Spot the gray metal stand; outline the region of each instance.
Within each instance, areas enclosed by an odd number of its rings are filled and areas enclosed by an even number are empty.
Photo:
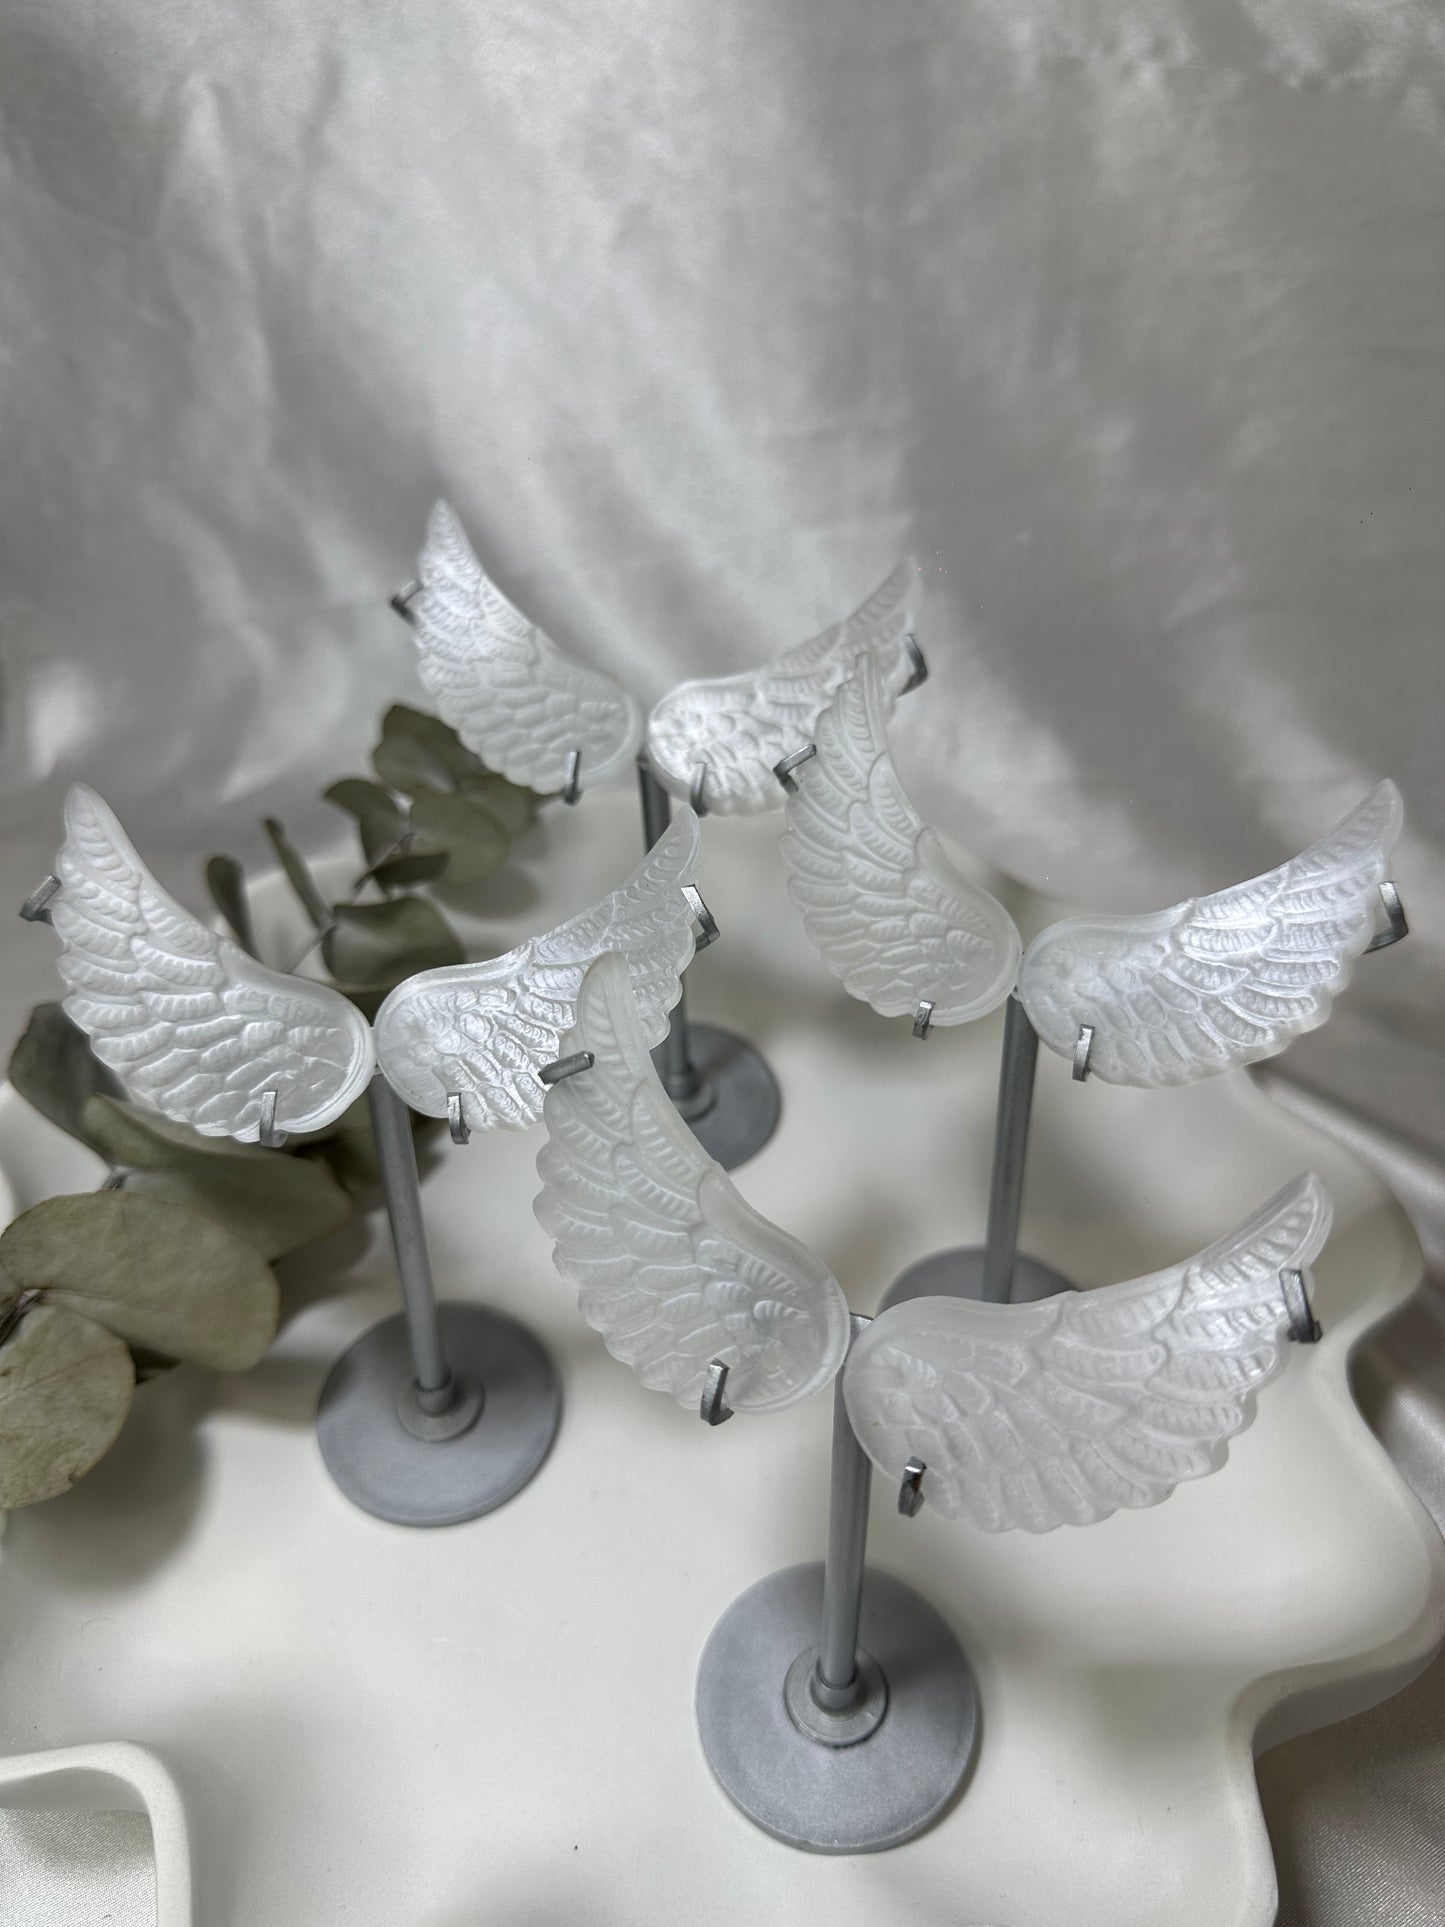
[[[404,1309],[361,1335],[338,1359],[321,1390],[317,1426],[321,1454],[335,1482],[352,1502],[378,1517],[410,1526],[458,1523],[496,1508],[528,1482],[547,1454],[560,1419],[560,1387],[550,1356],[528,1328],[502,1313],[475,1304],[436,1305],[421,1210],[414,1143],[407,1107],[378,1072],[368,1093]]]
[[[899,1844],[924,1829],[952,1799],[972,1760],[978,1735],[977,1693],[968,1662],[952,1633],[931,1606],[909,1586],[865,1566],[871,1467],[848,1422],[840,1377],[835,1388],[829,1526],[825,1563],[785,1568],[753,1586],[728,1608],[710,1635],[698,1669],[696,1704],[701,1743],[712,1772],[729,1798],[754,1822],[785,1843],[824,1854],[875,1851]],[[855,1317],[854,1336],[869,1322]]]
[[[677,1110],[709,1155],[729,1171],[747,1160],[766,1144],[777,1127],[782,1102],[776,1081],[763,1056],[739,1036],[718,1027],[688,1022],[685,987],[672,1013],[668,1038],[652,1053],[658,1073]],[[670,795],[642,759],[638,763],[645,847],[650,850],[669,827],[671,811]]]
[[[957,1296],[997,1303],[1029,1302],[1074,1289],[1073,1283],[1048,1266],[1017,1251],[1039,1039],[1017,995],[1010,996],[1006,1009],[985,1246],[957,1248],[935,1253],[906,1268],[880,1303],[880,1311],[901,1301],[932,1296]]]

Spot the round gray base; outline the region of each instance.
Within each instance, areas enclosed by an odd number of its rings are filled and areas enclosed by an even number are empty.
[[[677,1106],[705,1151],[725,1169],[734,1169],[762,1149],[776,1130],[782,1103],[776,1080],[762,1055],[743,1039],[722,1028],[703,1023],[688,1022],[689,1057],[711,1093],[711,1102],[698,1115],[689,1115],[686,1104]],[[664,1045],[652,1053],[660,1075]]]
[[[467,1428],[447,1438],[421,1438],[401,1423],[397,1409],[413,1379],[405,1317],[400,1313],[370,1328],[338,1358],[323,1387],[318,1408],[317,1437],[327,1469],[343,1493],[362,1509],[385,1520],[412,1526],[448,1526],[500,1507],[529,1481],[547,1455],[560,1420],[561,1391],[551,1357],[528,1328],[497,1310],[451,1302],[437,1308],[447,1361],[466,1395],[481,1387],[480,1410]]]
[[[982,1247],[964,1247],[937,1252],[912,1264],[896,1279],[879,1304],[880,1312],[899,1302],[925,1297],[962,1297],[977,1300],[982,1298],[985,1253]],[[1031,1302],[1076,1289],[1073,1283],[1047,1265],[1022,1253],[1015,1260],[1011,1303]]]
[[[822,1607],[823,1565],[809,1564],[776,1572],[741,1595],[718,1620],[704,1651],[697,1676],[696,1709],[703,1753],[722,1790],[755,1823],[783,1842],[815,1852],[839,1854],[881,1850],[900,1844],[925,1828],[949,1803],[970,1765],[978,1738],[978,1707],[974,1679],[956,1639],[933,1608],[904,1583],[870,1568],[865,1577],[859,1643],[884,1677],[887,1708],[875,1729],[854,1744],[828,1745],[806,1736],[793,1721],[785,1702],[785,1681],[798,1654],[817,1645]]]

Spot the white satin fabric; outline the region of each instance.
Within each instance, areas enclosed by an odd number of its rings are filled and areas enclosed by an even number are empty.
[[[922,632],[936,675],[899,744],[918,801],[940,826],[1033,884],[1077,901],[1140,908],[1232,881],[1292,853],[1384,772],[1401,780],[1412,826],[1399,871],[1421,940],[1389,963],[1392,993],[1445,941],[1445,808],[1438,741],[1445,589],[1445,238],[1441,127],[1445,24],[1438,2],[938,0],[679,0],[664,6],[326,0],[9,0],[0,23],[0,285],[5,802],[12,819],[54,812],[49,779],[85,774],[148,842],[236,832],[358,758],[379,705],[416,685],[386,593],[407,575],[431,498],[449,493],[506,585],[566,642],[652,699],[681,675],[746,667],[843,612],[910,546],[928,574]]]
[[[384,601],[409,570],[432,497],[450,496],[503,584],[565,643],[651,700],[682,676],[748,667],[845,612],[910,547],[927,572],[921,631],[934,677],[900,720],[896,747],[911,793],[939,827],[1034,886],[1079,904],[1138,909],[1230,883],[1293,854],[1385,773],[1400,780],[1410,824],[1396,872],[1416,934],[1361,968],[1350,998],[1410,1035],[1445,1040],[1438,993],[1445,954],[1444,551],[1445,17],[1437,0],[951,0],[673,0],[667,5],[457,0],[7,0],[0,18],[0,659],[5,706],[0,887],[17,899],[48,865],[64,782],[95,783],[159,862],[221,842],[253,856],[257,813],[277,809],[304,839],[330,820],[315,790],[361,760],[386,700],[417,693],[407,635]],[[0,989],[7,1038],[49,973],[49,951],[15,937]]]

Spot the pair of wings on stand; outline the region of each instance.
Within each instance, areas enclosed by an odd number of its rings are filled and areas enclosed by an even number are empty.
[[[325,1129],[364,1091],[378,1067],[413,1110],[454,1121],[466,1130],[527,1127],[541,1116],[543,1090],[536,1072],[556,1058],[588,963],[605,951],[625,956],[644,1034],[659,1044],[698,940],[694,920],[710,920],[695,885],[700,833],[695,812],[685,807],[630,878],[583,913],[494,959],[419,973],[391,992],[371,1025],[347,998],[327,985],[270,969],[186,911],[156,883],[105,802],[79,785],[67,797],[58,884],[45,912],[62,943],[58,969],[67,988],[64,1008],[130,1095],[205,1134],[255,1142],[267,1126],[299,1134]]]
[[[563,792],[574,802],[581,790],[631,768],[645,744],[648,765],[671,793],[715,814],[755,814],[777,808],[782,798],[772,774],[775,763],[808,737],[820,705],[836,690],[860,652],[869,652],[900,684],[924,672],[909,630],[908,608],[916,571],[905,561],[851,614],[756,672],[684,682],[657,703],[648,716],[623,686],[567,654],[506,597],[481,566],[455,513],[442,501],[432,511],[418,567],[420,580],[394,600],[412,627],[419,672],[441,716],[491,769],[542,792]]]
[[[1004,906],[958,871],[910,802],[888,752],[887,724],[893,703],[874,663],[862,657],[817,720],[813,755],[792,769],[781,848],[793,898],[823,959],[849,992],[886,1016],[913,1014],[920,1029],[969,1021],[996,1007],[1014,988],[1041,1040],[1068,1057],[1088,1030],[1088,1071],[1108,1082],[1139,1086],[1174,1085],[1264,1059],[1323,1021],[1375,934],[1375,919],[1403,816],[1395,785],[1383,781],[1334,829],[1288,863],[1229,889],[1140,916],[1070,918],[1045,929],[1025,951]]]

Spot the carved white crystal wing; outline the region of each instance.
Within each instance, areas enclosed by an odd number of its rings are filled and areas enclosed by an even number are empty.
[[[865,654],[816,721],[817,755],[792,772],[797,791],[787,797],[781,850],[791,895],[824,962],[850,993],[884,1016],[912,1015],[927,1001],[933,1025],[955,1025],[982,1016],[1008,996],[1018,973],[1021,945],[1015,924],[999,902],[959,873],[907,798],[888,751],[885,725],[890,705],[877,661]]]
[[[1282,1369],[1289,1318],[1280,1273],[1306,1267],[1327,1238],[1332,1206],[1323,1182],[1311,1172],[1285,1187],[1241,1228],[1181,1265],[1126,1283],[1020,1305],[994,1305],[958,1299],[907,1300],[881,1314],[852,1348],[843,1384],[850,1420],[873,1462],[896,1485],[910,1460],[923,1461],[922,1495],[947,1517],[963,1516],[988,1531],[1093,1524],[1121,1508],[1152,1507],[1182,1483],[1220,1470],[1231,1438],[1251,1423],[1256,1392]]]
[[[609,677],[571,658],[510,602],[482,568],[453,510],[439,502],[432,512],[419,565],[421,588],[405,605],[417,647],[420,674],[442,717],[489,767],[510,780],[546,792],[566,790],[574,774],[579,788],[589,787],[633,763],[642,737],[642,713],[636,700]]]
[[[1148,915],[1070,919],[1051,926],[1030,943],[1020,972],[1019,994],[1038,1036],[1060,1054],[1073,1054],[1082,1026],[1094,1028],[1088,1069],[1107,1082],[1143,1086],[1176,1084],[1267,1058],[1327,1019],[1332,1000],[1347,986],[1355,961],[1371,942],[1379,894],[1402,823],[1400,792],[1384,781],[1338,826],[1292,861],[1238,886]]]
[[[463,1118],[470,1129],[525,1128],[541,1118],[544,1089],[537,1072],[561,1054],[561,1037],[574,1021],[576,1001],[587,966],[605,950],[622,953],[636,996],[641,1027],[651,1045],[661,1042],[695,947],[693,915],[682,886],[693,883],[699,847],[698,821],[692,809],[684,807],[631,877],[586,911],[495,959],[421,972],[391,991],[374,1020],[377,1058],[384,1075],[412,1109],[429,1116],[448,1117],[450,1095],[459,1094]]]
[[[775,1410],[793,1404],[832,1381],[847,1350],[850,1326],[846,1301],[831,1273],[810,1249],[752,1210],[682,1122],[653,1069],[624,960],[611,954],[591,965],[581,990],[576,1027],[562,1040],[561,1053],[592,1052],[593,1066],[552,1086],[545,1099],[546,1142],[537,1162],[542,1188],[533,1209],[552,1241],[557,1269],[578,1291],[580,1309],[614,1356],[633,1367],[644,1384],[696,1408],[714,1358],[727,1365],[726,1400],[737,1411]]]
[[[133,1097],[206,1135],[257,1140],[267,1091],[276,1091],[275,1129],[298,1132],[323,1129],[365,1090],[374,1068],[370,1028],[354,1004],[330,987],[267,968],[186,911],[156,884],[106,803],[91,790],[77,785],[65,805],[66,836],[56,865],[62,888],[49,902],[50,921],[62,944],[58,970],[68,988],[63,1007]]]
[[[706,810],[719,814],[755,814],[779,807],[784,795],[772,772],[777,761],[811,741],[817,717],[862,652],[873,654],[891,681],[902,681],[914,668],[902,638],[909,630],[909,607],[916,580],[916,566],[907,559],[847,618],[760,669],[730,676],[685,682],[655,705],[647,724],[647,755],[660,780],[677,796],[690,796],[700,771],[705,771],[701,799]]]

